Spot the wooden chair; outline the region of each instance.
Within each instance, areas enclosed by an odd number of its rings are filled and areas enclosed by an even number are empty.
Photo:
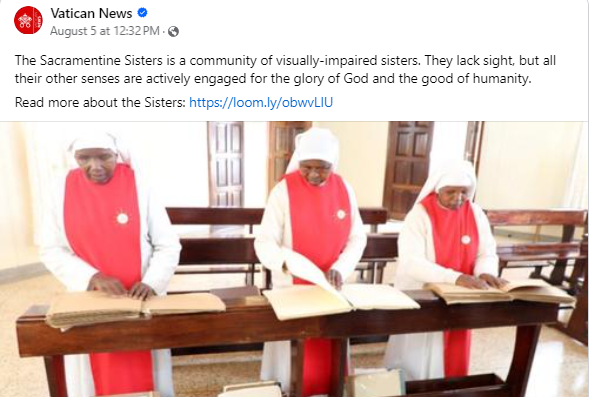
[[[585,226],[587,210],[557,210],[487,210],[486,214],[492,228],[511,226],[562,226],[562,235],[559,242],[551,242],[520,244],[506,244],[498,246],[498,254],[500,258],[500,275],[506,267],[532,267],[534,271],[531,276],[537,278],[542,278],[554,285],[561,285],[565,278],[565,272],[568,262],[580,259],[579,243],[572,241],[577,226]],[[550,266],[553,262],[554,268],[549,278],[541,274],[543,266]]]

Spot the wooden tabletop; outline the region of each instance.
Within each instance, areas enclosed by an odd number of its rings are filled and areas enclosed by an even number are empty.
[[[558,305],[518,301],[447,306],[429,291],[405,291],[421,305],[421,309],[392,311],[384,310],[356,311],[342,314],[285,321],[279,321],[265,297],[259,296],[226,300],[227,311],[222,313],[211,313],[159,316],[154,318],[103,324],[73,328],[65,332],[47,326],[44,321],[47,306],[33,306],[16,321],[20,357],[43,356],[97,352],[252,343],[317,337],[340,338],[360,336],[438,331],[448,329],[485,328],[490,327],[532,325],[556,322]]]

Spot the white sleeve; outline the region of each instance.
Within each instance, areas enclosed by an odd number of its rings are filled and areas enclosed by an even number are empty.
[[[352,187],[345,182],[349,197],[351,209],[351,214],[352,224],[351,229],[346,246],[335,263],[333,264],[331,268],[340,272],[343,280],[347,280],[347,279],[355,269],[361,258],[367,242],[367,237],[365,228],[362,221],[354,191],[353,191]]]
[[[153,192],[149,192],[147,204],[147,219],[148,235],[149,241],[152,247],[152,251],[147,270],[144,275],[142,281],[153,289],[157,294],[161,294],[165,292],[170,279],[174,272],[179,262],[181,247],[179,239],[172,226],[169,218],[164,207]]]
[[[83,291],[87,290],[91,277],[98,272],[98,270],[74,254],[68,242],[63,227],[63,198],[54,200],[54,203],[49,203],[45,206],[42,217],[42,229],[40,235],[40,256],[41,260],[49,271],[70,291]],[[59,193],[59,197],[63,197],[63,190]]]
[[[283,245],[283,236],[285,224],[285,215],[288,204],[288,199],[286,186],[284,180],[273,188],[268,199],[260,226],[257,231],[254,245],[256,253],[262,265],[271,270],[281,271],[284,261],[284,257],[282,249]]]
[[[399,236],[398,244],[399,252],[399,261],[400,273],[422,283],[435,282],[449,283],[454,284],[458,278],[462,273],[449,269],[429,260],[426,255],[428,242],[432,235],[432,231],[429,221],[429,217],[421,205],[417,204],[413,208],[407,215],[404,222],[404,226]]]
[[[473,208],[477,225],[479,238],[479,244],[477,257],[474,269],[474,275],[478,276],[482,274],[489,274],[494,276],[498,276],[498,266],[499,260],[496,251],[496,242],[490,228],[489,220],[481,208],[473,204]]]

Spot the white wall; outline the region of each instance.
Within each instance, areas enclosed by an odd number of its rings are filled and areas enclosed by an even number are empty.
[[[430,154],[430,172],[442,162],[455,159],[459,160],[464,159],[467,128],[468,122],[444,122],[436,121],[434,124],[434,129],[432,146]]]
[[[354,188],[359,206],[382,206],[384,182],[387,153],[389,122],[313,122],[314,127],[328,128],[338,137],[340,144],[339,174],[343,176]]]
[[[245,186],[244,207],[265,207],[268,191],[267,167],[268,155],[268,122],[244,122],[244,162],[245,168],[244,172],[245,182]]]
[[[482,207],[493,209],[527,208],[540,209],[562,207],[569,178],[574,164],[582,123],[578,122],[486,122],[479,169],[477,200]]]
[[[0,123],[0,187],[0,270],[11,267],[15,264],[25,264],[37,262],[38,258],[37,250],[34,244],[33,227],[33,209],[30,198],[31,193],[28,183],[28,169],[25,154],[25,129],[17,123]]]

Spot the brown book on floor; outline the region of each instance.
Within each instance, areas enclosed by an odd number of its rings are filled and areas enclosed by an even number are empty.
[[[151,391],[149,392],[129,393],[125,394],[109,395],[105,395],[101,397],[160,397],[160,396],[159,392],[155,391]]]
[[[225,311],[225,305],[222,300],[214,295],[207,293],[188,294],[164,296],[153,296],[144,301],[122,296],[113,296],[97,291],[87,291],[83,292],[69,292],[59,295],[54,299],[46,316],[46,323],[55,328],[64,328],[110,322],[121,321],[140,318],[143,314],[152,315],[158,315]]]
[[[282,397],[282,393],[278,382],[272,381],[260,381],[262,382],[246,383],[245,384],[229,385],[224,387],[223,393],[219,394],[218,397]]]
[[[560,289],[549,284],[543,280],[533,279],[528,279],[524,280],[515,280],[511,281],[504,287],[498,289],[490,287],[488,290],[473,289],[445,283],[427,283],[424,288],[432,291],[442,298],[448,305],[453,304],[478,303],[519,300],[564,304],[574,304],[575,298],[569,295]]]
[[[399,369],[390,370],[380,369],[367,370],[355,369],[356,374],[348,376],[347,381],[347,397],[385,397],[400,396],[405,394],[405,383],[402,371]]]

